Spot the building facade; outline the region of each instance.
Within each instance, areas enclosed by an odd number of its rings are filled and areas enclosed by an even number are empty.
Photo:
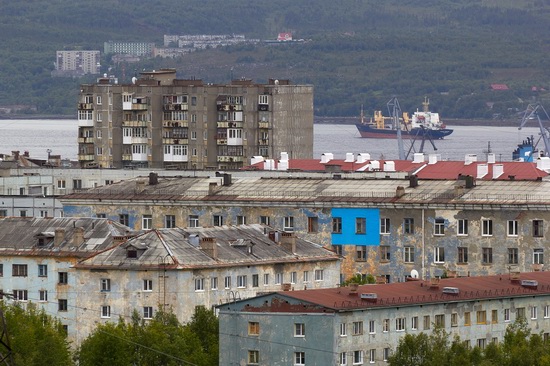
[[[269,84],[255,84],[248,80],[237,80],[228,85],[205,84],[200,80],[177,80],[175,70],[160,70],[141,73],[141,77],[129,85],[120,85],[107,78],[101,79],[94,85],[82,85],[78,109],[79,137],[79,161],[82,167],[142,167],[176,169],[237,169],[243,167],[253,156],[276,157],[287,151],[292,158],[311,158],[313,153],[313,87],[305,85],[291,85],[288,80],[271,80]]]
[[[433,281],[413,281],[402,283],[337,288],[333,289],[280,292],[218,306],[220,325],[220,365],[244,364],[249,365],[384,365],[405,334],[430,333],[436,327],[443,328],[453,339],[456,335],[469,346],[478,346],[483,349],[489,342],[502,342],[507,326],[519,318],[524,318],[532,333],[543,333],[544,340],[550,338],[550,280],[546,272],[516,273],[497,276],[448,279]]]
[[[172,311],[183,324],[190,321],[197,305],[209,308],[224,303],[252,297],[268,292],[309,288],[331,288],[339,283],[340,257],[316,244],[304,240],[291,233],[268,232],[266,226],[250,225],[182,229],[174,227],[175,221],[167,221],[168,229],[150,230],[119,245],[85,259],[74,266],[80,294],[77,300],[76,316],[79,321],[78,340],[85,338],[98,323],[115,322],[121,317],[129,322],[135,309],[143,319],[151,319],[158,310]]]
[[[98,74],[100,73],[100,51],[88,50],[90,51],[56,51],[56,65],[55,72],[60,75],[75,75]]]
[[[155,47],[154,43],[144,42],[129,42],[113,41],[104,42],[104,54],[125,54],[137,56],[151,56]]]

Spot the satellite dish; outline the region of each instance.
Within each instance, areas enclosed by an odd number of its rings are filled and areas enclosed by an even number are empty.
[[[137,80],[138,79],[134,76],[132,79],[132,83],[135,84]]]
[[[413,269],[412,271],[411,269],[410,276],[413,278],[417,278],[415,279],[419,278],[419,274],[417,270]]]

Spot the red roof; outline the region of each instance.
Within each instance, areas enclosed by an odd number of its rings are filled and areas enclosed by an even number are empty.
[[[398,283],[375,285],[361,285],[355,292],[349,287],[278,292],[278,294],[308,303],[315,306],[321,306],[332,310],[355,309],[377,307],[398,306],[479,299],[506,298],[522,296],[550,295],[550,272],[531,272],[519,274],[519,280],[512,280],[511,275],[507,274],[488,276],[441,279],[438,286],[432,286],[430,281],[411,281]],[[376,300],[369,301],[361,298],[361,294],[376,294]],[[458,294],[451,294],[442,292],[445,287],[449,288],[458,289]],[[528,286],[522,285],[522,280],[528,280],[535,281],[536,286]]]
[[[494,90],[509,90],[509,87],[505,84],[491,84],[491,89]]]

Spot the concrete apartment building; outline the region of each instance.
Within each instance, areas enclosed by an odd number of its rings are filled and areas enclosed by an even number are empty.
[[[278,157],[283,152],[288,152],[290,158],[311,158],[313,153],[313,87],[308,85],[291,85],[288,80],[272,80],[267,84],[255,84],[248,80],[236,80],[227,85],[207,84],[199,80],[177,80],[175,69],[141,72],[141,78],[135,78],[133,84],[121,85],[108,78],[100,78],[96,84],[81,86],[80,99],[78,107],[79,139],[79,161],[82,167],[102,167],[107,168],[140,167],[176,169],[238,169],[247,164],[253,156]]]
[[[507,326],[519,318],[524,318],[532,333],[543,333],[544,340],[550,337],[550,276],[544,272],[526,273],[514,273],[492,276],[405,282],[401,283],[315,290],[281,292],[268,294],[219,306],[220,334],[220,365],[296,365],[386,365],[389,357],[405,334],[430,333],[436,327],[441,327],[453,337],[458,336],[470,346],[478,346],[483,349],[489,342],[502,342]]]
[[[155,45],[154,43],[146,42],[131,42],[113,41],[104,42],[104,54],[123,54],[137,56],[152,56]]]
[[[92,50],[86,51],[57,51],[56,54],[55,70],[53,71],[54,76],[79,76],[89,74],[100,74],[100,51]]]

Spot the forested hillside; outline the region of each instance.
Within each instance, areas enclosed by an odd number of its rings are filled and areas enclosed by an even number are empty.
[[[447,117],[462,118],[489,118],[496,114],[508,117],[534,99],[547,100],[546,90],[550,89],[550,62],[548,57],[550,38],[550,0],[389,0],[385,1],[355,0],[280,0],[273,2],[242,0],[216,0],[188,1],[182,0],[134,1],[30,0],[16,2],[0,0],[0,105],[31,104],[38,106],[38,114],[75,114],[79,83],[95,82],[95,77],[68,79],[50,77],[56,50],[71,49],[103,49],[103,42],[110,40],[147,41],[162,45],[164,34],[244,34],[247,38],[274,39],[279,32],[288,31],[307,42],[279,45],[236,46],[200,51],[173,60],[153,59],[125,66],[127,80],[138,70],[176,67],[180,78],[196,77],[215,83],[224,83],[233,78],[246,77],[263,83],[269,78],[289,78],[296,83],[307,83],[315,85],[315,107],[317,115],[357,116],[362,103],[368,114],[374,109],[383,109],[392,95],[399,98],[403,109],[411,111],[421,106],[424,95],[430,98],[432,108]],[[107,57],[102,63],[103,71],[122,77],[122,65],[113,65]],[[508,84],[509,91],[491,91],[492,83]],[[533,85],[544,90],[532,92]]]

